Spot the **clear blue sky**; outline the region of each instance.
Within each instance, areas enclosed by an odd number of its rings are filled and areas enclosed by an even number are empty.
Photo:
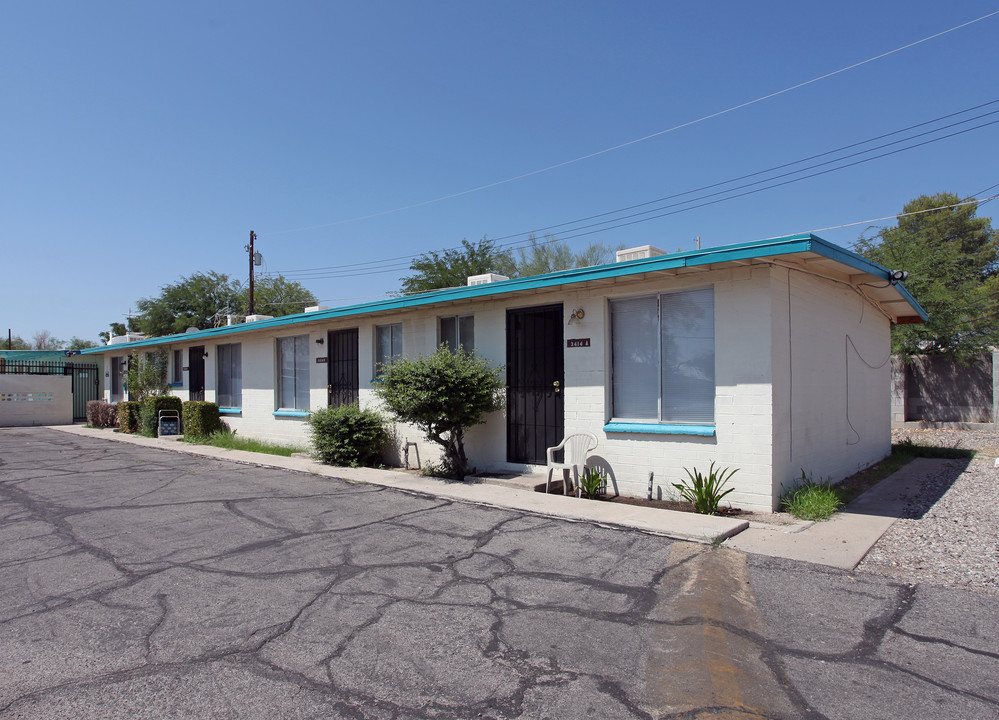
[[[884,53],[993,12],[999,3],[881,2],[467,2],[35,2],[0,8],[0,94],[3,150],[0,154],[0,326],[28,340],[38,330],[93,339],[147,296],[193,272],[213,270],[246,279],[248,231],[256,230],[266,272],[337,266],[404,256],[562,223],[742,176],[999,99],[999,15],[767,100],[606,153],[507,183],[397,212],[389,212],[540,170],[717,113]],[[999,124],[874,161],[733,200],[569,241],[691,249],[698,234],[706,247],[809,231],[895,214],[914,196],[945,191],[967,196],[999,183]],[[387,272],[302,281],[328,306],[397,290],[406,269],[390,266]],[[866,227],[859,225],[816,234],[848,247]],[[997,114],[955,129],[998,120]],[[997,201],[979,211],[992,216]]]

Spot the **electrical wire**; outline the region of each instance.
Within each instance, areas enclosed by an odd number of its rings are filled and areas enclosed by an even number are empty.
[[[993,115],[999,114],[999,110],[993,111],[843,156],[738,186],[639,212],[621,216],[622,212],[676,198],[788,167],[866,144],[999,103],[999,100],[993,100],[888,133],[756,172],[645,202],[565,222],[493,238],[493,242],[528,235],[526,239],[497,245],[499,249],[521,247],[532,241],[531,236],[538,232],[575,225],[569,232],[576,233],[538,242],[543,245],[593,234],[579,231],[606,226],[600,232],[635,224],[622,221],[724,195],[721,201],[741,197],[885,157],[999,123],[995,121],[979,125],[874,156],[780,183],[776,183],[750,192],[731,195],[734,191],[760,185],[865,154]],[[349,264],[263,273],[303,279],[312,279],[374,274],[407,270],[414,257],[407,255]],[[670,212],[644,218],[650,220],[715,204],[717,200]],[[611,215],[619,216],[601,222],[578,226],[581,222]],[[449,248],[439,252],[460,249]]]
[[[997,10],[970,21],[966,22],[880,54],[791,86],[698,118],[622,143],[539,169],[436,198],[391,209],[369,214],[322,224],[266,233],[271,236],[287,234],[325,228],[397,213],[437,203],[528,178],[637,144],[756,104],[810,85],[884,58],[982,21],[999,14]]]

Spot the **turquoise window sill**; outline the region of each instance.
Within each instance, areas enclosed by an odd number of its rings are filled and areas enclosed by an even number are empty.
[[[242,408],[229,408],[219,407],[219,414],[237,415],[242,413]]]
[[[297,417],[304,418],[309,416],[309,411],[287,410],[278,410],[273,412],[273,415],[277,417]]]
[[[610,422],[603,427],[605,433],[634,433],[676,435],[715,436],[715,425],[686,425],[651,423],[619,422]]]
[[[181,382],[177,382],[175,383],[171,383],[170,382],[169,387],[174,388],[179,388],[183,387],[183,383]]]

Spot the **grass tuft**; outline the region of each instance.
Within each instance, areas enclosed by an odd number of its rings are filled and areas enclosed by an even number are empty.
[[[220,431],[206,437],[184,436],[182,441],[194,444],[207,445],[223,449],[240,450],[289,457],[294,453],[305,452],[303,448],[240,437],[234,432]]]
[[[817,521],[828,519],[843,505],[843,497],[837,488],[826,483],[816,482],[802,470],[801,483],[781,499],[781,508],[800,519]]]

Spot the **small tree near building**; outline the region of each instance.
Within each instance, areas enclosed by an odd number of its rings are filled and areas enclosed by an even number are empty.
[[[473,471],[464,449],[464,434],[470,428],[483,422],[486,414],[501,409],[503,405],[501,368],[490,366],[484,359],[463,350],[454,353],[442,345],[434,354],[416,359],[401,358],[384,367],[375,390],[387,409],[401,421],[415,425],[432,441],[444,449],[444,468],[451,477],[462,479]]]
[[[170,389],[167,377],[167,350],[160,349],[149,353],[136,353],[130,356],[125,379],[125,387],[132,401],[143,402],[147,397],[168,395]]]

